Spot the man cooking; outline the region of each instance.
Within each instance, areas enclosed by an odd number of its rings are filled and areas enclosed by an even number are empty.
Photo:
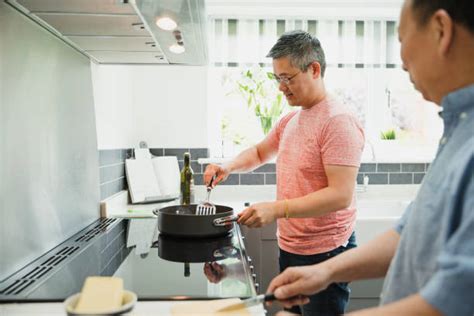
[[[253,204],[239,214],[238,223],[256,228],[277,221],[278,226],[279,262],[281,271],[292,266],[309,265],[321,262],[337,255],[355,246],[354,224],[355,216],[354,189],[364,143],[364,133],[355,116],[339,102],[327,93],[324,83],[326,65],[324,52],[318,39],[304,31],[292,31],[282,35],[267,55],[273,59],[274,76],[289,105],[300,108],[284,116],[261,142],[241,153],[231,161],[220,166],[212,164],[207,167],[204,174],[204,181],[207,185],[215,175],[213,186],[223,181],[233,172],[250,171],[276,157],[277,189],[277,200]],[[303,307],[305,314],[313,315],[317,311],[332,315],[343,313],[349,296],[349,290],[346,282],[338,282],[330,285],[326,290],[311,296],[310,302]],[[292,311],[300,313],[299,308],[293,307]]]

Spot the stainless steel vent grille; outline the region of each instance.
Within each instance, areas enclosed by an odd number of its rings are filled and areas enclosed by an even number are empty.
[[[63,262],[81,249],[81,248],[86,246],[88,241],[105,232],[110,225],[116,221],[116,219],[108,218],[110,219],[101,219],[93,226],[79,236],[73,236],[70,241],[65,242],[66,245],[51,255],[45,254],[45,258],[41,258],[24,269],[25,273],[22,277],[20,273],[16,279],[15,276],[5,282],[6,286],[0,289],[0,296],[14,296],[20,294],[34,284],[39,282]]]
[[[34,280],[21,280],[21,279],[16,281],[12,284],[6,288],[1,291],[0,290],[0,294],[5,295],[17,295],[23,291],[25,289],[35,282]]]
[[[89,241],[97,235],[106,230],[109,225],[113,223],[116,219],[110,218],[109,219],[105,219],[102,221],[96,226],[92,228],[81,236],[74,241],[76,242],[85,242]]]

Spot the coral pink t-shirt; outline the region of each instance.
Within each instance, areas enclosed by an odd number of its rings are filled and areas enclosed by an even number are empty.
[[[283,117],[272,130],[267,137],[278,152],[276,164],[277,182],[277,200],[298,198],[319,190],[328,186],[328,181],[323,165],[338,165],[359,167],[364,144],[364,132],[356,117],[347,108],[332,97],[328,97],[322,101],[308,109],[303,109],[292,112]],[[309,255],[330,251],[346,243],[354,229],[356,214],[354,194],[350,207],[329,213],[320,217],[278,219],[278,237],[279,247],[285,251],[296,254]]]

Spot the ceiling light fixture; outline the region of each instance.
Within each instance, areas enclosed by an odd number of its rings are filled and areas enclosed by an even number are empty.
[[[156,20],[156,25],[162,29],[168,31],[170,31],[176,28],[177,27],[177,23],[172,19],[169,17],[164,16],[166,17],[161,17]]]
[[[174,44],[169,47],[169,49],[170,51],[176,54],[180,54],[185,52],[185,47],[182,45],[178,44]]]

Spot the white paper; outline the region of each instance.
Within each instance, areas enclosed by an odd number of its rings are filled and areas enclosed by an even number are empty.
[[[137,203],[145,201],[147,197],[158,196],[162,195],[155,174],[151,159],[126,159],[125,163],[127,179],[132,203]]]
[[[152,159],[148,159],[144,157],[140,159],[126,159],[126,172],[132,203],[154,202],[178,198],[180,191],[180,175],[178,162],[176,156],[166,156],[162,157],[156,157]]]
[[[139,160],[144,159],[151,159],[151,154],[148,148],[136,148],[134,149],[135,159]]]
[[[176,156],[165,156],[161,157],[155,157],[151,160],[153,165],[155,174],[161,191],[161,194],[166,195],[174,196],[178,197],[180,192],[180,174],[178,161]]]

